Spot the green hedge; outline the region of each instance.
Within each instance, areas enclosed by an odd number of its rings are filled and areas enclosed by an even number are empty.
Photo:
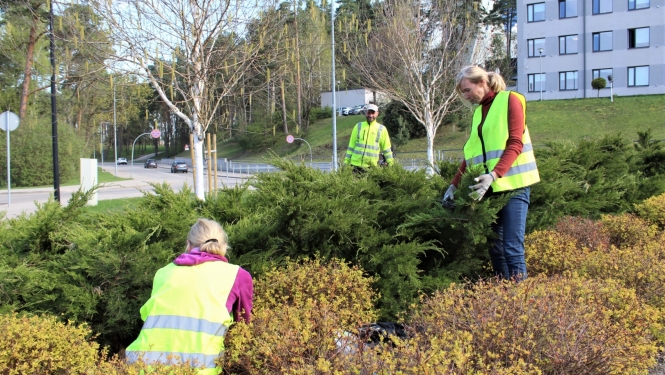
[[[204,202],[198,201],[189,189],[174,193],[168,185],[154,185],[154,194],[147,192],[136,206],[121,212],[101,214],[90,213],[84,206],[87,196],[78,193],[65,208],[53,201],[42,205],[36,213],[0,222],[0,312],[20,311],[51,314],[79,323],[86,322],[105,345],[111,343],[113,351],[132,341],[140,328],[139,308],[149,296],[153,274],[185,249],[186,232],[198,217],[212,218],[222,223],[229,234],[231,246],[230,261],[246,268],[256,277],[287,260],[305,257],[338,258],[361,267],[373,280],[379,296],[376,307],[382,319],[393,319],[417,301],[421,293],[430,293],[455,282],[489,275],[488,241],[491,237],[490,225],[504,201],[492,199],[479,202],[471,201],[466,193],[474,172],[465,176],[453,211],[442,208],[439,201],[457,167],[451,164],[439,164],[440,176],[429,177],[422,171],[407,171],[398,167],[372,170],[360,176],[345,168],[337,173],[326,173],[281,160],[275,160],[282,172],[258,175],[244,186],[224,189]],[[601,214],[631,211],[636,203],[665,191],[665,184],[652,155],[659,153],[657,144],[650,148],[634,147],[614,137],[577,144],[552,144],[549,149],[535,150],[543,182],[533,187],[528,222],[529,230],[552,227],[564,214],[595,218]]]

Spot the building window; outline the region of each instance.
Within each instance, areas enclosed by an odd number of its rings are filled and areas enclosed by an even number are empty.
[[[612,11],[612,0],[592,0],[592,13],[595,14],[611,13]]]
[[[637,67],[628,67],[628,87],[641,86],[649,86],[649,66],[639,66]]]
[[[612,51],[612,31],[607,32],[603,32],[593,33],[593,52],[606,51]]]
[[[545,52],[545,38],[540,38],[536,39],[529,39],[527,40],[528,50],[528,57],[538,57],[540,56],[539,49],[543,49],[542,55],[543,54],[544,56]]]
[[[645,28],[628,29],[628,48],[642,48],[649,47],[649,27],[643,27]]]
[[[559,0],[559,18],[564,18],[577,17],[577,0]]]
[[[541,86],[543,91],[545,88],[545,80],[546,76],[543,72],[538,74],[529,74],[528,77],[528,91],[531,92],[537,92],[541,91]]]
[[[563,91],[564,90],[578,90],[578,71],[570,71],[568,72],[559,72],[559,90]]]
[[[545,3],[538,3],[534,4],[527,4],[527,22],[536,22],[545,20]]]
[[[650,0],[628,0],[628,8],[629,10],[633,10],[649,8],[650,6]]]
[[[604,78],[608,84],[607,88],[609,88],[609,78],[607,78],[613,74],[613,69],[611,68],[606,68],[604,69],[593,69],[592,72],[592,79],[600,78]]]
[[[559,55],[570,54],[578,54],[578,35],[569,35],[567,36],[559,36]]]

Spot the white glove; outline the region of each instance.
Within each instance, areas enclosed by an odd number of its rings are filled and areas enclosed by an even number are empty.
[[[443,197],[443,201],[454,201],[454,192],[458,189],[452,184],[451,184],[446,191]]]
[[[494,179],[493,173],[487,173],[489,174],[484,174],[474,179],[478,184],[470,186],[470,189],[474,191],[470,195],[474,199],[480,201],[486,193]]]

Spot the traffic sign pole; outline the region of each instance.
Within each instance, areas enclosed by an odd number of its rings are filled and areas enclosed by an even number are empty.
[[[7,150],[7,185],[8,203],[8,207],[11,203],[11,188],[10,151],[10,135],[9,133],[17,128],[19,124],[19,118],[16,114],[12,112],[6,111],[0,115],[0,128],[5,130],[6,134]]]

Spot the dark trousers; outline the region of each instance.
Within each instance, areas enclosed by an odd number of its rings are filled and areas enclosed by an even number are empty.
[[[497,221],[492,228],[498,237],[494,242],[490,250],[490,255],[495,275],[507,279],[513,278],[517,280],[522,280],[527,278],[524,245],[525,230],[527,213],[530,202],[530,188],[528,187],[516,190],[516,195],[512,196],[504,208],[499,212]]]

